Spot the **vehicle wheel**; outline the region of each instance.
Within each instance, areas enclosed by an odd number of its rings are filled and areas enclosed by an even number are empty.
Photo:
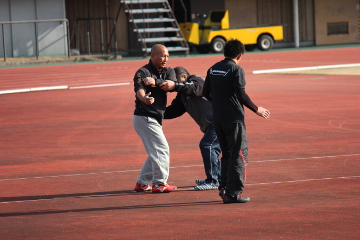
[[[219,37],[217,37],[213,39],[210,45],[211,50],[215,53],[219,53],[223,52],[225,44],[225,40]]]
[[[210,46],[208,45],[198,45],[197,44],[196,49],[199,53],[204,54],[209,53],[210,49]]]
[[[272,48],[274,42],[271,36],[267,35],[263,35],[258,39],[258,43],[257,44],[259,49],[264,51],[268,50]]]

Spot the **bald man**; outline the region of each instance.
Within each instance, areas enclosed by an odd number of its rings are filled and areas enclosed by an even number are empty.
[[[169,155],[169,146],[162,129],[162,122],[167,103],[167,92],[158,87],[167,80],[176,81],[176,76],[174,70],[166,66],[169,56],[168,50],[164,45],[157,44],[152,47],[149,63],[142,67],[135,73],[134,80],[134,90],[136,95],[135,104],[135,109],[132,121],[135,129],[142,141],[148,155],[142,167],[134,190],[138,192],[151,191],[154,193],[165,193],[173,191],[178,187],[168,185],[167,182],[169,175],[170,158]]]

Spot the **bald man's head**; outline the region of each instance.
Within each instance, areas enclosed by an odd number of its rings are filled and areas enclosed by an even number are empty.
[[[157,44],[153,46],[151,50],[151,61],[157,68],[161,69],[165,67],[168,59],[169,57],[168,49],[163,45],[159,44]]]

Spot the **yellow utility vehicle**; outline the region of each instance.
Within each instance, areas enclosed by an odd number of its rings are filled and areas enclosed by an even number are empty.
[[[203,26],[199,26],[199,23],[180,23],[179,25],[184,36],[188,43],[195,46],[200,53],[206,53],[210,51],[217,53],[222,52],[226,41],[232,38],[240,40],[248,50],[253,50],[256,46],[261,50],[268,50],[272,48],[275,41],[283,40],[283,25],[275,25],[239,28],[230,28],[229,23],[229,15],[228,10],[217,10],[215,11],[211,11],[209,15],[206,19]]]

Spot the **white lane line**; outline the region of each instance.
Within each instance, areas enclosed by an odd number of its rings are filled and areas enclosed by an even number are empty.
[[[20,89],[6,90],[0,91],[0,95],[2,94],[6,94],[19,93],[30,92],[30,88],[25,88],[27,89]]]
[[[60,86],[56,86],[44,87],[40,87],[30,88],[31,93],[32,92],[37,91],[43,91],[58,90],[68,89],[68,86],[64,85]]]
[[[252,183],[246,184],[246,186],[263,185],[277,184],[292,183],[306,182],[313,181],[333,180],[340,179],[360,178],[360,176],[344,176],[340,177],[331,177],[315,179],[305,179],[299,180],[283,181],[275,182],[257,183]]]
[[[26,178],[18,178],[0,179],[0,183],[2,181],[9,181],[24,180],[39,179],[48,178],[69,177],[82,176],[93,175],[110,174],[119,173],[138,172],[141,170],[139,169],[135,170],[125,170],[102,172],[81,173],[73,174],[60,175],[46,176],[38,176]],[[251,161],[250,163],[274,162],[285,161],[307,160],[316,159],[328,158],[347,157],[360,156],[360,154],[348,154],[346,155],[341,155],[323,156],[307,157],[301,158],[281,159],[267,160]],[[201,167],[203,167],[203,165],[186,165],[188,166],[183,166],[171,167],[169,168],[175,169],[180,168]]]
[[[314,70],[325,69],[334,68],[349,67],[353,67],[360,66],[360,63],[355,63],[351,64],[344,64],[332,65],[314,66],[306,67],[288,68],[276,69],[260,70],[256,70],[251,73],[255,74],[274,73],[279,72],[297,71],[302,70]]]
[[[54,86],[42,87],[28,88],[20,89],[6,90],[0,91],[0,94],[5,94],[20,93],[29,92],[42,91],[59,90],[68,89],[68,86],[64,85],[60,86]]]
[[[124,195],[135,194],[133,193],[124,193],[118,192],[120,193],[99,194],[88,195],[82,196],[75,196],[61,197],[47,198],[31,199],[27,200],[9,201],[0,201],[0,204],[18,203],[31,202],[44,201],[55,200],[64,199],[85,198],[100,197],[115,196]],[[314,179],[305,179],[288,181],[272,182],[258,183],[254,183],[246,184],[246,186],[267,185],[276,184],[297,183],[315,181],[334,180],[343,179],[360,178],[360,176],[342,176],[338,177],[333,177]]]
[[[46,91],[57,90],[64,90],[68,89],[72,90],[79,89],[93,88],[106,87],[114,86],[129,85],[130,83],[131,82],[126,82],[124,83],[118,83],[106,84],[92,85],[84,86],[70,87],[66,85],[56,86],[40,87],[28,88],[18,89],[4,90],[0,91],[0,95],[5,94],[23,93],[30,92]]]
[[[299,160],[314,159],[328,158],[345,157],[360,156],[360,154],[348,154],[346,155],[341,155],[325,156],[309,157],[299,158],[283,159],[267,160],[251,161],[250,163],[268,162],[287,161]]]
[[[131,84],[128,82],[124,82],[126,83],[121,83],[105,84],[94,85],[84,86],[71,87],[68,89],[78,89],[93,88],[105,87],[114,86],[127,85]]]
[[[71,199],[86,198],[99,197],[116,196],[123,195],[132,194],[134,193],[123,193],[119,192],[120,193],[97,194],[88,195],[80,196],[62,197],[47,198],[31,199],[27,200],[23,200],[3,202],[0,201],[0,204],[17,203],[31,202],[44,201],[54,200],[65,199]]]
[[[59,175],[47,176],[35,177],[23,178],[5,179],[0,179],[0,182],[3,181],[23,180],[39,179],[50,178],[67,177],[85,176],[90,175],[110,174],[119,173],[136,172],[141,170],[124,170],[122,171],[102,172],[100,172],[94,173],[95,172],[90,173],[86,173],[80,174],[82,173],[74,174]]]

